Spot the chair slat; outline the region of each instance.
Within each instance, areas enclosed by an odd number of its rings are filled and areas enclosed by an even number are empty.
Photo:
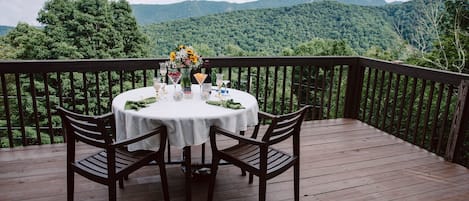
[[[254,140],[252,141],[237,137],[233,134],[229,135],[224,131],[213,126],[210,131],[210,139],[212,146],[212,152],[213,156],[211,169],[212,175],[209,187],[208,201],[213,200],[213,196],[214,184],[216,180],[217,167],[220,160],[224,160],[241,168],[243,175],[247,170],[250,174],[248,183],[252,183],[252,175],[257,175],[259,178],[259,200],[265,201],[266,187],[266,181],[280,174],[294,165],[294,190],[295,200],[299,200],[299,137],[301,125],[307,108],[311,108],[311,106],[307,106],[297,111],[289,114],[276,116],[270,115],[259,115],[267,117],[272,118],[269,126],[262,137],[263,144]],[[239,144],[226,148],[222,150],[218,150],[216,137],[218,133],[234,139],[241,140]],[[272,145],[290,138],[293,135],[293,155],[271,147]],[[254,138],[258,137],[259,125],[257,125],[252,136]],[[261,123],[264,121],[258,121]]]
[[[109,186],[109,201],[116,201],[116,195],[115,182],[119,180],[119,186],[123,188],[123,178],[129,176],[127,175],[154,160],[156,160],[159,166],[163,189],[164,200],[169,201],[169,195],[163,154],[158,152],[148,150],[142,151],[130,152],[122,148],[124,143],[115,143],[113,139],[113,133],[109,133],[115,131],[114,119],[112,114],[95,117],[82,115],[70,112],[60,107],[58,108],[66,134],[67,140],[67,166],[73,168],[67,168],[68,172],[67,177],[67,200],[73,200],[74,194],[74,177],[73,172],[77,173],[96,182]],[[75,162],[75,146],[76,140],[97,147],[105,149],[98,153],[89,156]],[[149,133],[144,134],[140,137],[128,139],[130,141],[134,141],[147,138],[159,134],[161,142],[165,142],[167,138],[166,133],[166,127],[160,127]],[[164,152],[164,149],[159,150]]]

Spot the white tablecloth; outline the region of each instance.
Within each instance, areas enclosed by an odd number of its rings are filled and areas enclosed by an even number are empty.
[[[252,126],[258,123],[257,115],[258,111],[258,107],[257,100],[252,95],[238,90],[230,89],[229,96],[223,97],[226,99],[232,98],[235,102],[239,102],[246,108],[236,110],[210,105],[201,100],[199,85],[192,85],[192,99],[183,99],[180,101],[174,101],[172,97],[174,87],[170,84],[166,88],[168,92],[164,98],[138,111],[132,110],[124,110],[126,100],[131,100],[136,101],[156,95],[155,90],[151,87],[140,88],[124,92],[113,99],[112,108],[116,118],[116,136],[117,140],[121,140],[137,136],[150,131],[162,125],[167,126],[169,143],[171,145],[180,148],[187,146],[203,144],[209,140],[209,130],[212,125],[218,126],[232,132],[237,132],[246,130],[248,126]],[[141,149],[156,149],[159,145],[159,141],[156,136],[140,142],[132,144],[128,147],[130,151]],[[209,100],[219,100],[214,95],[214,90]]]

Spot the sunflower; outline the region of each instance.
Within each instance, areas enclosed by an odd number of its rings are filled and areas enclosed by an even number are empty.
[[[198,56],[196,55],[190,55],[189,58],[192,62],[193,63],[197,63],[198,61]]]
[[[193,55],[194,53],[193,49],[187,48],[189,49],[186,49],[187,54],[189,55]]]
[[[170,55],[170,61],[174,61],[176,58],[176,53],[175,52],[171,52]]]

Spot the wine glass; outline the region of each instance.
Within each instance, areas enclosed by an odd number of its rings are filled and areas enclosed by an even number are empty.
[[[156,97],[158,100],[159,96],[159,91],[161,87],[161,78],[159,77],[154,77],[153,80],[153,86],[156,92]]]
[[[220,98],[221,94],[221,89],[223,82],[223,74],[221,73],[217,73],[216,76],[216,83],[218,91],[218,95]]]
[[[159,71],[160,73],[163,77],[163,78],[165,77],[167,73],[167,69],[169,64],[165,62],[161,62],[160,65]]]
[[[224,88],[225,86],[224,94],[227,95],[228,95],[227,85],[230,83],[230,80],[224,80],[222,81]]]
[[[181,73],[179,71],[175,70],[176,71],[170,71],[168,72],[168,76],[173,84],[174,85],[174,89],[176,92],[176,86],[178,83],[181,77]]]
[[[201,73],[197,73],[193,75],[198,83],[200,87],[200,88],[202,92],[202,84],[208,76],[208,74]]]
[[[159,72],[162,77],[162,81],[161,84],[162,84],[161,88],[164,94],[166,94],[166,89],[165,91],[166,84],[166,80],[165,80],[167,73],[167,69],[169,65],[167,62],[161,62],[160,65]]]

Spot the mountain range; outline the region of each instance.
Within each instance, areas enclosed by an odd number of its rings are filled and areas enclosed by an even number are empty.
[[[221,2],[192,1],[168,5],[159,5],[167,15],[161,13],[153,15],[167,18],[157,24],[150,14],[145,15],[138,11],[135,7],[147,8],[149,13],[154,13],[149,5],[133,5],[135,17],[139,20],[139,15],[144,16],[148,23],[147,25],[140,19],[139,23],[152,42],[149,46],[152,50],[151,56],[166,56],[168,49],[172,49],[177,44],[190,44],[205,48],[213,53],[207,55],[222,55],[226,53],[228,46],[237,48],[249,54],[264,55],[281,55],[284,50],[297,47],[299,44],[306,43],[314,39],[330,39],[342,41],[350,46],[357,54],[362,54],[375,46],[383,49],[394,48],[402,43],[402,38],[410,44],[409,38],[414,30],[416,8],[414,1],[398,4],[379,6],[386,4],[384,0],[342,0],[338,1],[302,0],[260,0],[255,2],[240,4]],[[402,26],[401,30],[397,33],[394,26],[396,18]],[[13,27],[0,26],[0,36]],[[190,17],[190,13],[197,13],[204,16],[198,17]],[[220,13],[208,14],[204,11],[212,12],[217,8]],[[353,5],[358,3],[372,6]],[[235,8],[226,6],[244,6]],[[188,12],[180,12],[184,9]],[[170,14],[174,14],[172,18]]]
[[[195,18],[174,20],[161,23],[156,23],[143,26],[145,32],[154,43],[153,48],[153,53],[158,56],[166,55],[168,49],[172,49],[177,43],[204,45],[213,50],[216,56],[225,52],[228,44],[233,45],[247,52],[254,52],[258,54],[273,55],[280,55],[285,48],[292,48],[316,38],[340,40],[351,46],[357,53],[361,54],[373,47],[378,47],[383,49],[394,48],[402,44],[402,38],[395,30],[393,24],[394,15],[405,16],[412,16],[411,13],[415,11],[412,7],[412,2],[396,5],[377,7],[350,5],[329,1],[322,1],[295,5],[296,6],[249,10],[241,10],[225,13],[216,14]],[[412,17],[404,19],[406,24],[412,26]]]
[[[241,10],[285,7],[301,4],[322,1],[334,1],[334,0],[259,0],[254,2],[242,3],[214,2],[215,1],[186,1],[179,3],[163,5],[137,4],[131,5],[134,14],[139,24],[143,25],[168,21],[178,19],[193,17],[198,17],[213,14]],[[386,5],[385,0],[335,0],[336,1],[341,3],[368,6],[381,6]]]
[[[0,25],[0,36],[4,35],[10,30],[14,28],[14,27]]]

